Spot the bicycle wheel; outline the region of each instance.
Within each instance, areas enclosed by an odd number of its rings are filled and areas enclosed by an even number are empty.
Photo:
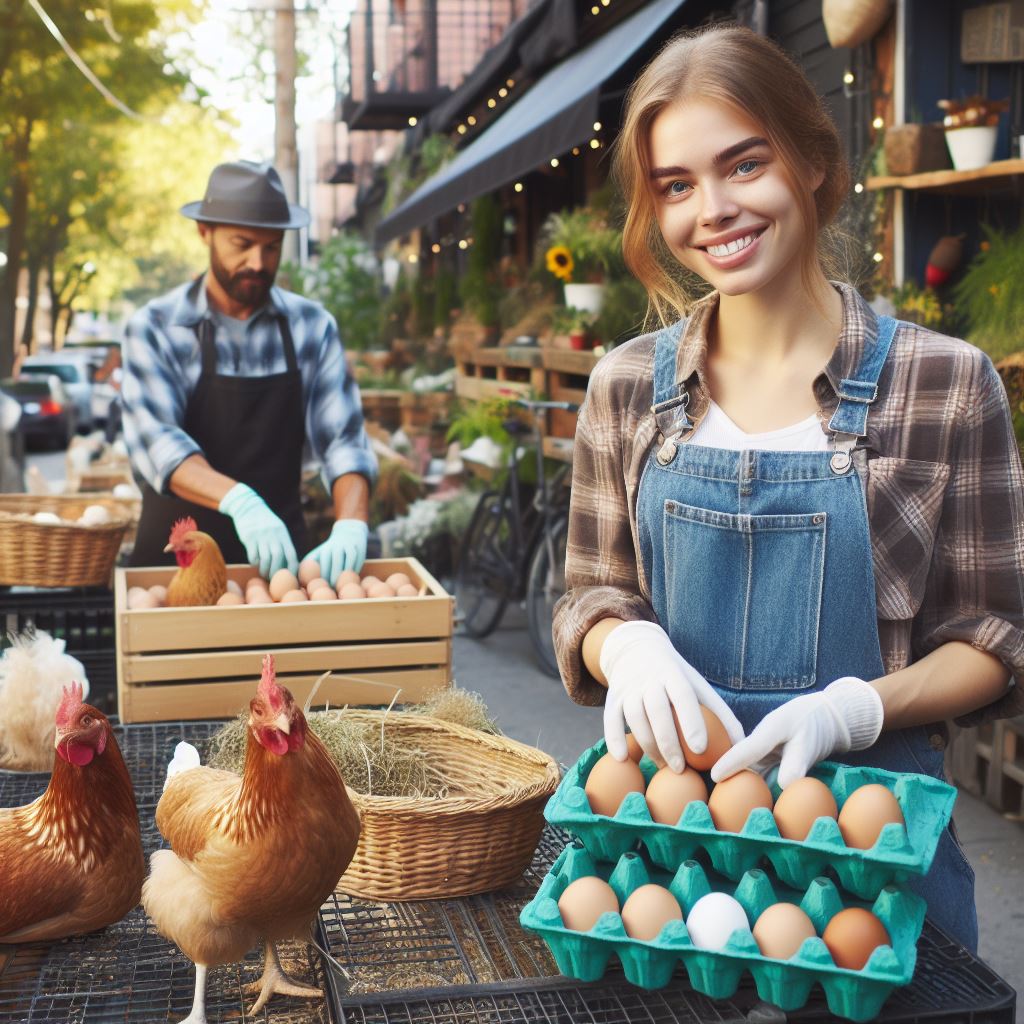
[[[455,575],[455,591],[457,614],[461,621],[463,634],[480,639],[490,635],[500,622],[508,601],[510,555],[513,539],[505,511],[506,495],[486,491],[481,497],[471,519]]]
[[[537,663],[544,672],[555,678],[560,678],[555,655],[552,628],[554,606],[565,591],[565,565],[568,525],[567,517],[553,520],[549,529],[550,545],[542,532],[532,556],[528,578],[526,598],[528,628]],[[553,551],[554,559],[553,563],[548,551]]]

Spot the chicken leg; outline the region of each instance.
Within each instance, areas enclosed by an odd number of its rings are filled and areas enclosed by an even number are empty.
[[[263,975],[259,981],[246,985],[244,991],[250,994],[258,991],[259,995],[256,1002],[249,1011],[250,1017],[260,1011],[274,994],[288,995],[305,998],[321,998],[323,994],[322,990],[298,981],[286,974],[282,969],[275,944],[268,941],[265,945],[265,963]]]
[[[205,1012],[205,990],[208,966],[196,962],[196,979],[193,1006],[189,1015],[178,1024],[207,1024],[207,1018]]]

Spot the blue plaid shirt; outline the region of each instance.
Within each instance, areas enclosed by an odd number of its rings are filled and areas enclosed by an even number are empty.
[[[247,320],[237,322],[243,343],[238,342],[208,307],[204,278],[200,278],[148,303],[131,318],[127,328],[123,354],[124,370],[121,393],[125,438],[133,465],[158,493],[169,493],[168,480],[183,459],[203,451],[183,428],[186,406],[201,375],[201,359],[195,326],[205,317],[214,320],[217,374],[254,377],[286,371],[284,350],[274,310],[287,314],[301,376],[307,440],[323,471],[328,488],[344,473],[362,473],[373,483],[378,467],[366,436],[357,384],[348,371],[335,319],[320,305],[274,286],[267,304]]]

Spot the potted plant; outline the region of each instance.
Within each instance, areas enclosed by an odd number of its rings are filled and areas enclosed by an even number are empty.
[[[982,224],[985,238],[963,277],[953,290],[957,310],[967,319],[967,339],[985,350],[995,362],[1021,349],[1024,337],[1024,226],[1008,235]]]
[[[570,306],[555,307],[551,319],[551,327],[554,334],[568,336],[570,348],[574,350],[582,350],[589,347],[587,343],[589,329],[595,318],[596,314],[590,311]]]
[[[973,96],[960,100],[940,100],[937,105],[946,112],[943,121],[947,142],[955,170],[970,170],[982,167],[993,161],[995,153],[999,116],[1002,111],[1009,109],[1009,100],[992,100],[979,96]]]
[[[580,207],[574,210],[551,214],[541,231],[545,247],[545,264],[548,271],[564,282],[566,305],[595,314],[600,312],[604,283],[615,265],[621,258],[621,233],[609,224],[601,213],[586,207]]]

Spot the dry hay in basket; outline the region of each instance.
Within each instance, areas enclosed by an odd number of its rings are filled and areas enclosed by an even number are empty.
[[[400,711],[390,710],[379,724],[350,718],[342,708],[306,714],[309,727],[325,745],[347,785],[360,794],[379,796],[444,798],[448,793],[448,782],[443,765],[432,764],[429,754],[406,735],[386,728],[388,717],[413,714],[430,716],[492,733],[498,732],[480,695],[457,689],[449,689],[432,696],[425,705]],[[211,740],[208,763],[212,766],[240,774],[244,765],[248,711],[219,731]]]

